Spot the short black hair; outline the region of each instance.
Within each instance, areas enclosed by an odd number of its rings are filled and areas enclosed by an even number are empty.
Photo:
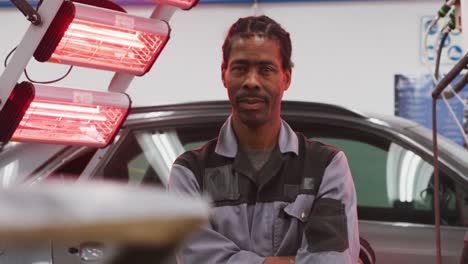
[[[278,23],[274,20],[267,16],[263,15],[261,16],[251,16],[238,19],[230,28],[222,46],[223,57],[222,68],[226,70],[232,46],[231,42],[234,36],[239,36],[242,38],[248,38],[254,36],[266,37],[271,39],[275,39],[279,41],[281,59],[282,61],[282,67],[284,70],[288,70],[292,68],[293,64],[291,60],[292,46],[289,33]]]

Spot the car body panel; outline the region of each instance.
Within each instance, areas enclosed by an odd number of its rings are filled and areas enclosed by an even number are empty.
[[[360,235],[368,240],[371,244],[377,256],[378,264],[408,263],[425,263],[429,264],[436,263],[435,254],[435,231],[434,226],[405,223],[396,223],[359,220]],[[443,259],[443,263],[458,263],[460,259],[463,237],[466,228],[462,227],[447,227],[445,226],[441,228],[441,247]]]

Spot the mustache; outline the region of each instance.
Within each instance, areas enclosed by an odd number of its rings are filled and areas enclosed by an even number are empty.
[[[245,93],[240,93],[235,96],[235,100],[238,104],[241,100],[243,100],[247,98],[256,98],[264,101],[267,102],[269,101],[267,96],[260,94],[256,92],[243,92]]]

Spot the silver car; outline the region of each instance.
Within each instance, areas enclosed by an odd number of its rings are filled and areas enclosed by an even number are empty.
[[[344,151],[348,158],[358,196],[358,207],[360,236],[368,240],[376,254],[378,264],[407,263],[435,263],[435,234],[434,227],[432,146],[431,131],[413,122],[398,117],[363,114],[333,105],[285,101],[282,107],[282,116],[293,128],[307,136],[338,147]],[[101,179],[125,182],[132,184],[167,185],[170,166],[175,158],[186,150],[198,147],[217,135],[219,128],[230,113],[230,107],[227,101],[219,101],[136,108],[132,110],[113,143],[102,149],[78,146],[23,143],[7,143],[0,152],[0,185],[5,188],[21,185],[31,185],[50,179],[82,181]],[[443,263],[459,263],[462,250],[464,234],[468,229],[468,150],[443,137],[439,137],[441,232]],[[0,244],[0,263],[31,263],[39,259],[45,263],[97,263],[105,248],[99,241],[80,241],[68,244],[57,244],[52,241],[44,241],[44,244],[28,250],[26,255],[22,254],[26,249],[8,248],[8,244]]]

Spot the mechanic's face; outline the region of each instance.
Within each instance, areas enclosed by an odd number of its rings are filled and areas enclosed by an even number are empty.
[[[232,40],[232,46],[227,64],[227,68],[222,70],[223,82],[228,91],[229,98],[233,111],[233,116],[235,121],[239,120],[247,126],[254,128],[279,120],[281,103],[283,92],[288,89],[291,78],[291,69],[284,70],[281,65],[281,61],[280,50],[278,41],[267,38],[253,36],[248,38],[234,37]]]

